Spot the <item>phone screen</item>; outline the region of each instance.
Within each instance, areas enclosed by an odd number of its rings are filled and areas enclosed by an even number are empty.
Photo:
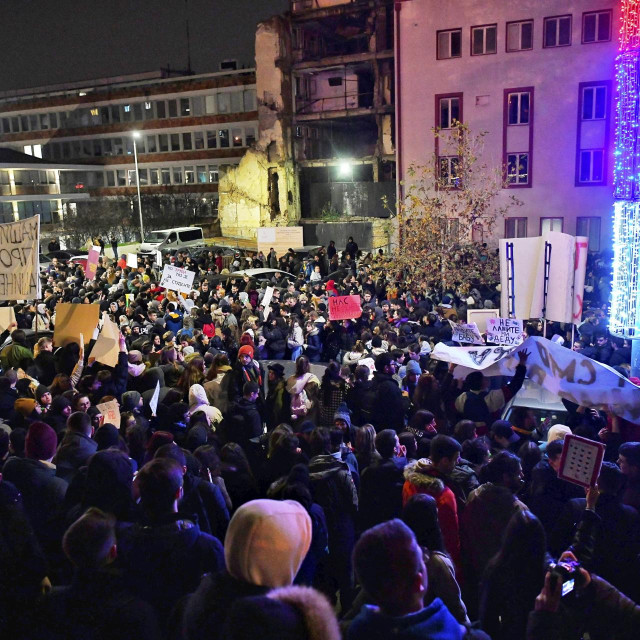
[[[563,597],[572,592],[574,588],[575,584],[575,581],[576,580],[573,579],[563,582],[562,587],[562,597]]]

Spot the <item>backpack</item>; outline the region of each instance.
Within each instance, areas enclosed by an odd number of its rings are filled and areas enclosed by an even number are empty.
[[[361,425],[369,423],[375,426],[377,410],[376,406],[378,401],[377,388],[376,383],[368,385],[363,391],[361,395],[360,406]]]

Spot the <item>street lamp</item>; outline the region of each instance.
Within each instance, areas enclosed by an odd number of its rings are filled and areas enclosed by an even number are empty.
[[[144,242],[144,237],[143,222],[141,201],[140,186],[140,177],[138,165],[137,146],[136,141],[141,135],[139,131],[133,131],[131,132],[133,140],[134,156],[136,179],[137,195],[139,211],[139,217],[141,237],[141,243]]]

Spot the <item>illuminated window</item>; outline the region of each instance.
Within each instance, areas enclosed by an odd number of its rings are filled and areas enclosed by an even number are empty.
[[[507,154],[507,179],[509,184],[518,185],[528,184],[529,180],[529,174],[528,170],[529,164],[529,153],[513,153]]]
[[[97,108],[92,108],[90,111],[91,116],[98,116],[99,114],[99,109]]]

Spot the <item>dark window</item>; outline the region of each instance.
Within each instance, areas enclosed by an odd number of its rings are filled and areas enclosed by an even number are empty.
[[[592,12],[583,14],[583,29],[582,42],[586,43],[605,42],[611,40],[611,10]]]
[[[572,15],[555,17],[545,18],[544,23],[544,47],[547,48],[571,45]]]
[[[443,59],[461,57],[462,30],[460,29],[441,31],[437,33],[437,59]]]
[[[497,53],[497,25],[493,25],[481,26],[472,28],[472,55],[483,55]]]

